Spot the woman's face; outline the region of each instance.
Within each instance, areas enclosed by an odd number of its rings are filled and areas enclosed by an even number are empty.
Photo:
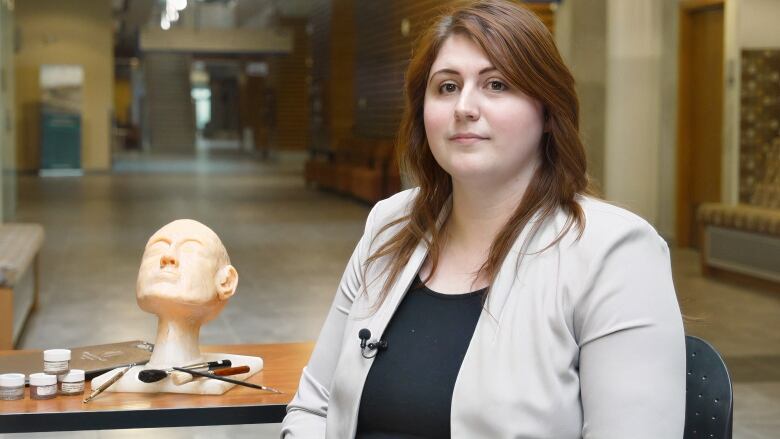
[[[544,124],[542,105],[511,85],[494,67],[484,52],[470,37],[454,34],[446,39],[430,70],[424,104],[424,123],[429,144],[433,155],[440,166],[457,182],[493,185],[529,181],[539,160],[539,146]]]

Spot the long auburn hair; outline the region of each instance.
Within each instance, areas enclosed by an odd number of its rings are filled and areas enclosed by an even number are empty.
[[[381,292],[373,306],[374,312],[381,305],[419,242],[425,239],[432,268],[429,276],[435,272],[445,235],[440,216],[452,192],[451,178],[435,160],[429,146],[423,120],[425,94],[429,72],[445,40],[453,34],[469,36],[483,50],[496,69],[504,75],[509,83],[542,104],[547,131],[542,135],[539,146],[540,164],[514,213],[492,243],[488,257],[475,276],[483,275],[492,284],[505,258],[520,234],[535,214],[539,215],[525,241],[521,255],[542,224],[561,208],[569,217],[560,235],[541,251],[556,244],[575,224],[581,237],[585,223],[584,213],[574,198],[579,194],[592,194],[586,168],[586,154],[579,135],[578,104],[573,77],[561,58],[550,32],[534,13],[521,6],[503,0],[484,0],[457,7],[438,17],[418,41],[406,73],[405,82],[405,107],[398,134],[396,151],[401,170],[419,189],[408,214],[383,226],[377,236],[394,226],[402,224],[399,230],[368,257],[364,268],[384,257],[392,258],[384,270],[388,275]]]

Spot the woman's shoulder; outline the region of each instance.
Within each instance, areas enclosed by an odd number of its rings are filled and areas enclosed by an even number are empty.
[[[611,246],[618,242],[624,241],[631,237],[642,237],[649,239],[657,240],[664,245],[667,244],[648,221],[627,209],[592,196],[580,195],[576,199],[584,214],[584,229],[579,241],[589,247],[598,247]]]
[[[408,214],[420,188],[412,188],[397,193],[385,199],[378,202],[372,209],[369,215],[373,226],[378,229]]]
[[[599,225],[612,227],[616,226],[631,227],[652,227],[644,218],[626,208],[618,206],[618,205],[593,196],[583,195],[578,195],[576,200],[583,210],[587,218],[594,220],[594,225],[599,226]]]

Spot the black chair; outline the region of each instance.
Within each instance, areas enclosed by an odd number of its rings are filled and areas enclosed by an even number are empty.
[[[733,403],[733,393],[731,379],[725,363],[719,353],[707,342],[697,337],[691,336],[686,336],[687,369],[686,384],[686,409],[684,439],[704,438],[723,439],[732,439]]]

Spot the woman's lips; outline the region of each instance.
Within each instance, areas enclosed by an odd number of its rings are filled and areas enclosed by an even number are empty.
[[[478,142],[489,139],[486,137],[469,134],[463,135],[457,135],[450,137],[450,141],[460,144],[472,144]]]

